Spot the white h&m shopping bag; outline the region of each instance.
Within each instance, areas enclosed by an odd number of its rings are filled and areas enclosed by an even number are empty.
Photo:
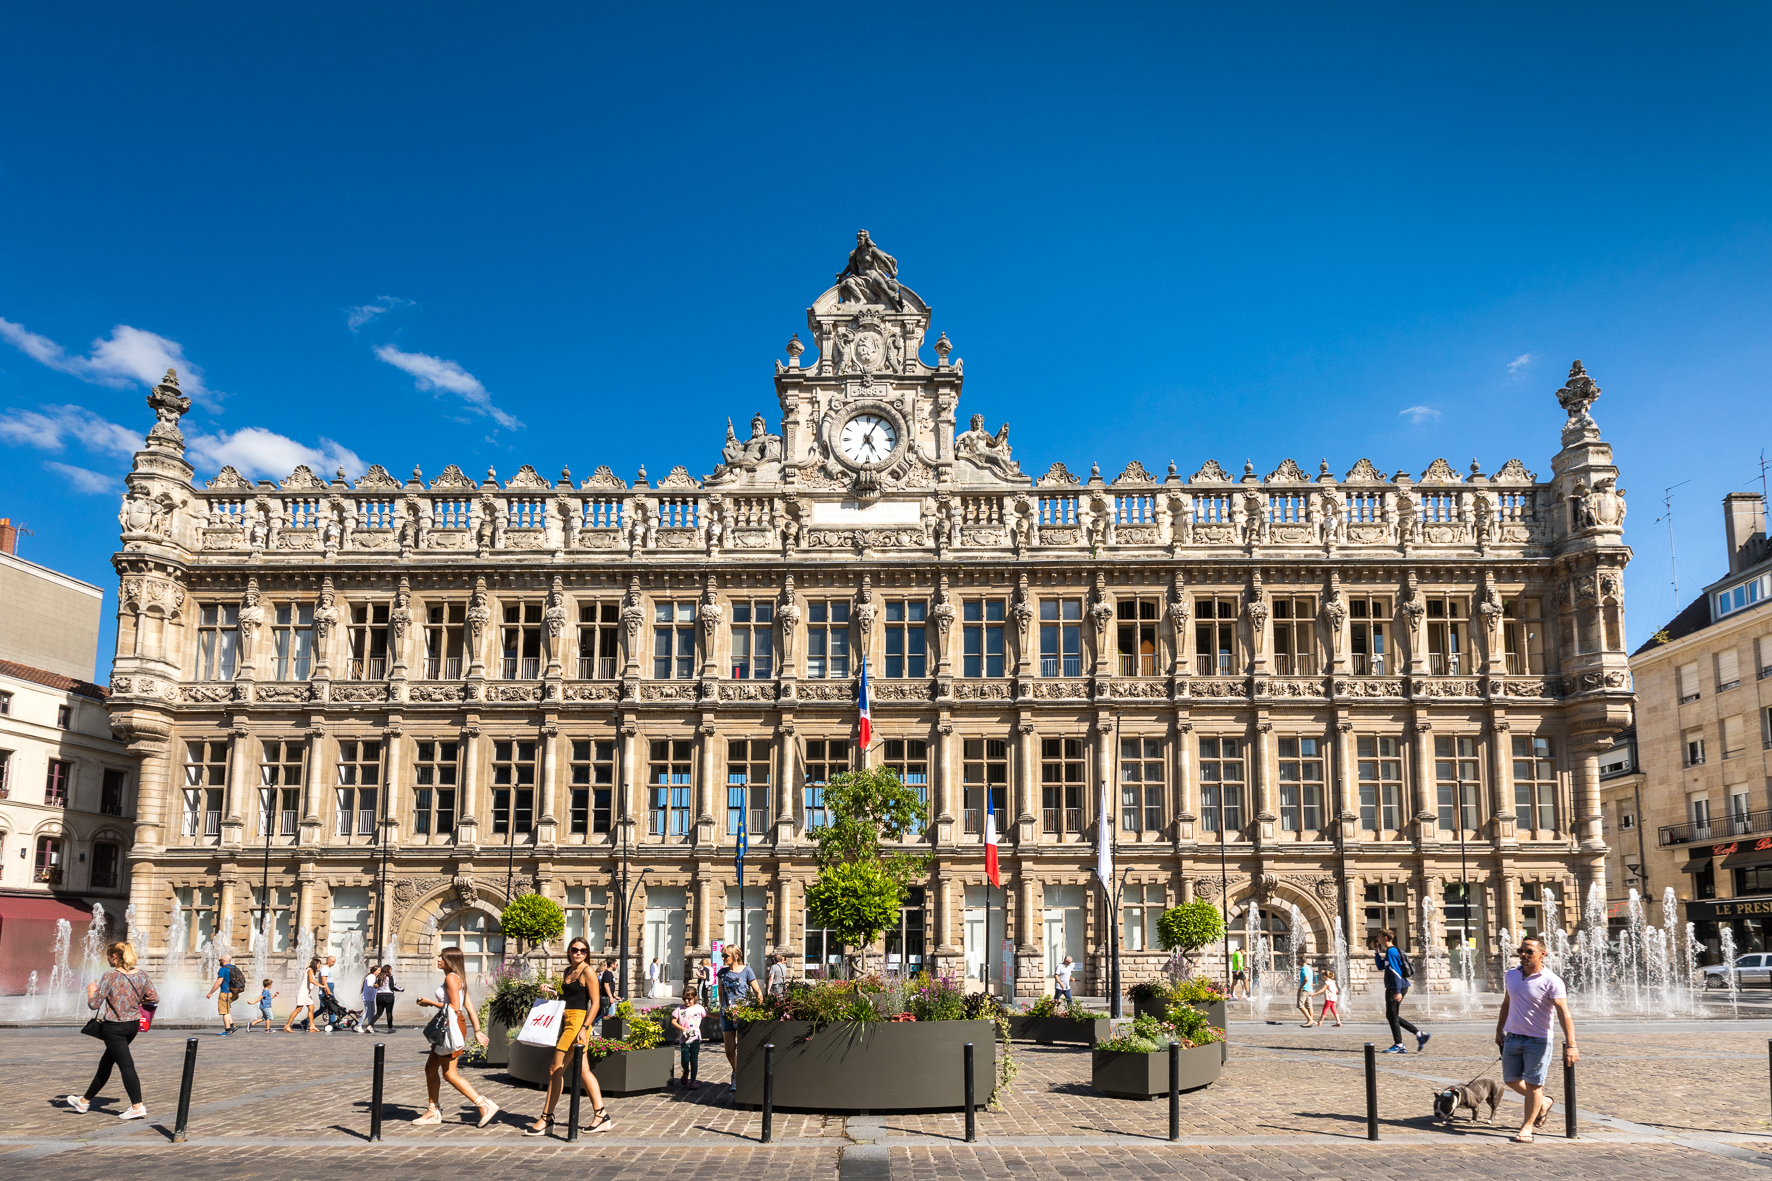
[[[533,1005],[517,1038],[518,1042],[539,1047],[554,1047],[561,1031],[565,1005],[563,1000],[539,1000]]]

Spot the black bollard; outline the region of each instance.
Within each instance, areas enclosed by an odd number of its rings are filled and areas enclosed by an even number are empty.
[[[1367,1138],[1371,1141],[1379,1140],[1378,1121],[1378,1093],[1376,1071],[1376,1054],[1375,1043],[1365,1043],[1366,1100],[1367,1104]]]
[[[569,1116],[567,1138],[567,1142],[576,1142],[579,1132],[579,1122],[581,1098],[584,1047],[575,1043],[569,1062],[570,1084]]]
[[[173,1143],[186,1143],[191,1094],[199,1038],[188,1038],[187,1043]]]
[[[766,1043],[763,1048],[764,1054],[764,1064],[761,1133],[761,1142],[766,1144],[772,1141],[773,1098],[774,1082],[774,1043]]]
[[[1578,1138],[1578,1119],[1577,1108],[1575,1066],[1569,1062],[1567,1055],[1568,1047],[1565,1043],[1564,1068],[1565,1111],[1565,1133],[1567,1138],[1572,1139]]]
[[[382,1142],[382,1114],[384,1089],[385,1043],[376,1043],[374,1047],[373,1073],[369,1142]]]
[[[1180,1139],[1179,1067],[1180,1063],[1180,1047],[1178,1042],[1171,1040],[1168,1045],[1169,1089],[1169,1140],[1173,1142]]]
[[[976,1141],[975,1096],[975,1051],[973,1043],[965,1043],[964,1048],[964,1087],[965,1109],[965,1142],[971,1143]]]

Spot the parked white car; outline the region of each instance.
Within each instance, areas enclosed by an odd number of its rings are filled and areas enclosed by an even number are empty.
[[[1738,956],[1735,965],[1738,986],[1772,986],[1772,954],[1750,953]],[[1728,988],[1728,968],[1724,965],[1713,965],[1703,968],[1704,986],[1708,989]]]

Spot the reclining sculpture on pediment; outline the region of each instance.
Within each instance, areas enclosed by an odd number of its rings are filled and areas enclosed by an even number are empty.
[[[751,421],[751,435],[749,439],[739,441],[729,418],[726,441],[722,449],[722,461],[706,479],[706,483],[713,484],[736,479],[740,473],[755,475],[764,464],[779,464],[783,456],[782,436],[767,432],[765,419],[759,412]]]
[[[970,429],[960,433],[954,438],[954,453],[956,461],[969,461],[982,473],[1017,482],[1032,482],[1023,475],[1018,462],[1012,459],[1008,424],[1004,423],[995,436],[984,430],[984,415],[976,414],[971,417]]]

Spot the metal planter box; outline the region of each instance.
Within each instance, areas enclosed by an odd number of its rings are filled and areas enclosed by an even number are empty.
[[[964,1021],[835,1023],[819,1028],[808,1022],[758,1022],[739,1031],[736,1103],[747,1106],[762,1105],[764,1043],[775,1045],[774,1103],[779,1108],[827,1112],[914,1112],[964,1108],[964,1043],[975,1044],[975,1102],[982,1106],[995,1085],[998,1030],[993,1020]]]
[[[1214,1002],[1204,1003],[1188,1002],[1193,1008],[1206,1014],[1211,1025],[1221,1029],[1226,1028],[1227,1014],[1226,1002],[1222,999]],[[1171,1002],[1134,1000],[1134,1016],[1152,1015],[1166,1022]]]
[[[1034,1041],[1040,1044],[1071,1043],[1092,1046],[1112,1036],[1108,1019],[1079,1019],[1057,1016],[1016,1015],[1007,1017],[1011,1040]]]
[[[604,1091],[613,1094],[626,1094],[665,1089],[671,1076],[677,1051],[672,1047],[659,1046],[651,1049],[620,1051],[606,1056],[593,1064],[592,1073]],[[546,1087],[555,1051],[550,1047],[536,1047],[512,1040],[509,1047],[508,1074],[521,1081],[541,1087]]]
[[[1147,1054],[1096,1050],[1092,1053],[1092,1085],[1110,1097],[1129,1099],[1148,1100],[1170,1092],[1168,1050]],[[1220,1077],[1226,1057],[1225,1043],[1213,1044],[1180,1050],[1179,1090],[1188,1091],[1209,1085]]]

